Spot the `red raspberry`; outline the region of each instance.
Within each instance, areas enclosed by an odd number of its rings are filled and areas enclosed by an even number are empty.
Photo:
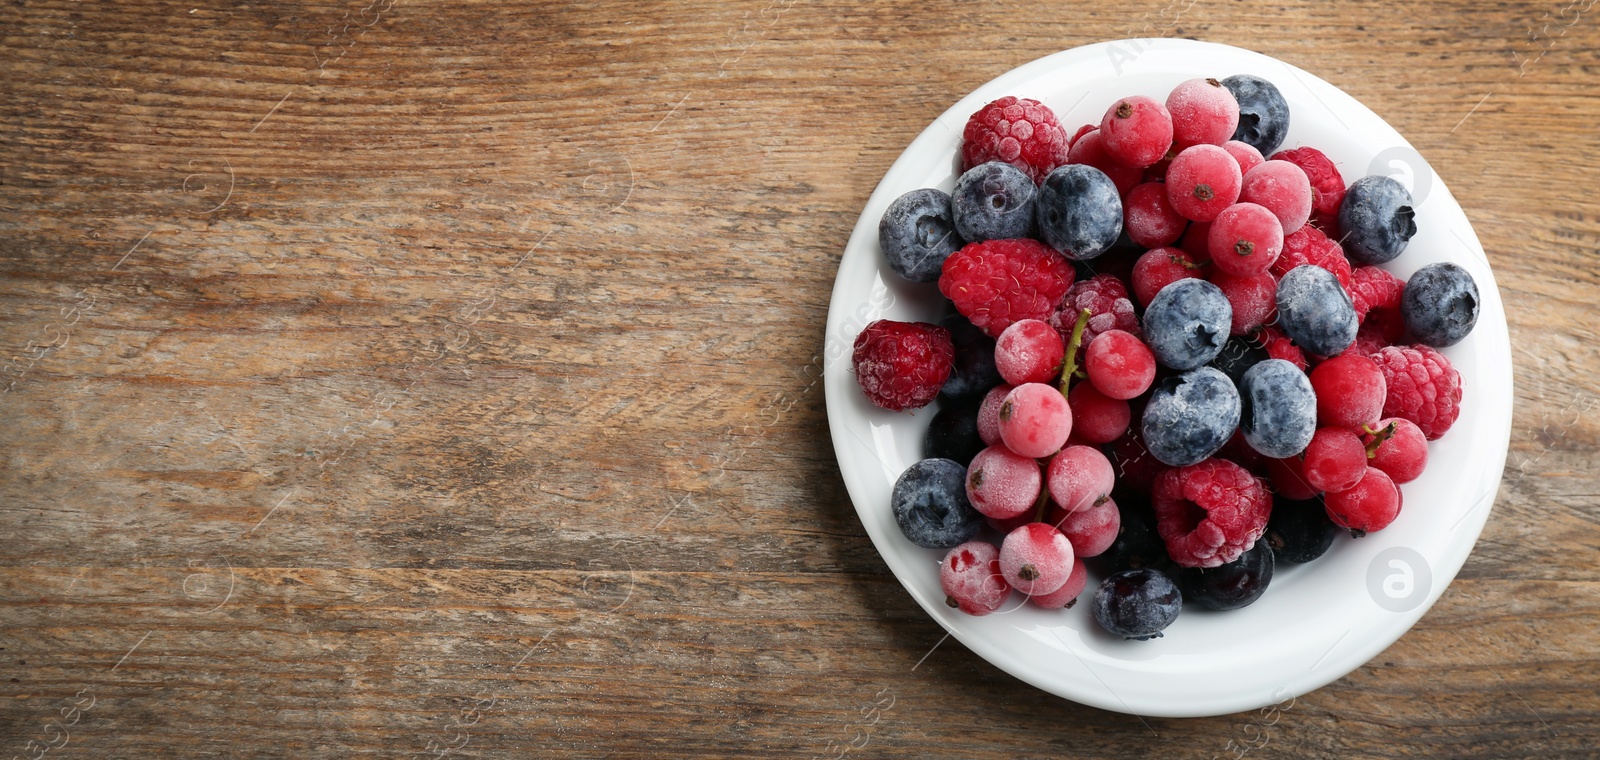
[[[1306,370],[1309,364],[1304,352],[1277,328],[1268,326],[1262,329],[1257,339],[1271,358],[1289,361],[1301,369]]]
[[[1350,291],[1362,329],[1358,334],[1357,342],[1362,343],[1362,333],[1368,333],[1368,343],[1375,345],[1366,353],[1371,353],[1383,347],[1397,343],[1405,333],[1405,324],[1399,304],[1406,282],[1386,271],[1374,266],[1359,267],[1352,273]]]
[[[1394,344],[1385,336],[1385,331],[1376,326],[1376,321],[1370,321],[1360,326],[1355,340],[1344,355],[1368,356]]]
[[[1140,304],[1147,305],[1163,287],[1181,279],[1203,276],[1202,266],[1187,253],[1177,248],[1163,247],[1146,251],[1136,262],[1131,275],[1132,290]]]
[[[954,347],[948,330],[938,325],[880,320],[868,325],[855,340],[852,358],[857,381],[868,398],[880,408],[897,411],[925,406],[933,400],[948,377],[953,365]]]
[[[1168,200],[1165,184],[1156,182],[1147,182],[1132,189],[1124,200],[1124,228],[1130,240],[1142,248],[1155,249],[1175,243],[1184,232],[1188,224],[1187,220],[1173,209]]]
[[[1267,208],[1254,203],[1240,202],[1227,207],[1216,218],[1209,233],[1212,262],[1219,270],[1240,276],[1269,271],[1273,262],[1280,257],[1284,238],[1282,226],[1277,217]]]
[[[1062,255],[1040,242],[1028,238],[970,243],[945,260],[939,282],[939,291],[953,302],[958,311],[989,337],[998,337],[1011,323],[1025,319],[1048,319],[1073,283],[1076,273]]]
[[[1173,120],[1174,147],[1180,150],[1196,144],[1221,145],[1230,140],[1237,128],[1240,117],[1240,107],[1232,93],[1216,79],[1193,79],[1181,83],[1170,92],[1166,100],[1166,106]]]
[[[1133,96],[1120,100],[1108,108],[1100,125],[1103,147],[1107,155],[1123,165],[1142,168],[1152,166],[1166,156],[1173,143],[1174,121],[1164,105],[1144,96]]]
[[[1271,160],[1284,160],[1299,166],[1305,173],[1312,187],[1312,221],[1329,234],[1337,237],[1338,230],[1337,219],[1346,188],[1344,181],[1337,168],[1329,158],[1319,150],[1307,147],[1280,151],[1271,156]]]
[[[1232,308],[1232,324],[1230,334],[1236,336],[1250,334],[1275,318],[1277,280],[1269,272],[1259,272],[1252,275],[1236,276],[1220,271],[1213,271],[1209,280],[1220,289]]]
[[[1050,322],[1061,332],[1064,341],[1069,341],[1080,310],[1088,309],[1091,315],[1081,337],[1080,348],[1089,345],[1100,333],[1116,328],[1139,336],[1139,324],[1125,286],[1122,281],[1111,275],[1100,274],[1072,285]]]
[[[1074,142],[1069,152],[1069,162],[1075,164],[1084,164],[1100,170],[1112,180],[1120,195],[1126,195],[1142,181],[1143,169],[1126,166],[1117,162],[1104,150],[1103,137],[1098,129],[1093,129]]]
[[[1347,291],[1351,291],[1353,284],[1351,267],[1339,244],[1330,238],[1321,230],[1313,226],[1301,226],[1298,230],[1285,236],[1280,256],[1268,270],[1279,279],[1296,267],[1308,264],[1318,266],[1334,274]],[[1396,296],[1396,309],[1399,304]]]
[[[1242,186],[1242,176],[1237,161],[1223,148],[1213,145],[1197,145],[1184,150],[1174,158],[1165,178],[1169,201],[1173,209],[1186,218],[1198,222],[1211,222],[1223,211],[1238,200]]]
[[[1463,390],[1459,373],[1442,354],[1430,347],[1418,345],[1409,347],[1387,347],[1370,356],[1383,371],[1387,385],[1387,395],[1383,411],[1384,417],[1400,417],[1415,423],[1430,441],[1439,439],[1458,419]]]
[[[1337,525],[1351,530],[1353,536],[1358,538],[1388,526],[1397,517],[1402,505],[1402,496],[1399,489],[1384,471],[1374,468],[1367,468],[1357,484],[1346,490],[1327,494],[1324,499],[1325,507],[1329,518]]]
[[[1240,465],[1221,459],[1209,459],[1199,463],[1167,471],[1158,478],[1152,496],[1158,531],[1174,561],[1183,567],[1213,567],[1236,560],[1263,535],[1273,500],[1265,486]]]
[[[988,104],[970,117],[964,130],[962,149],[962,172],[989,161],[1003,161],[1011,164],[1029,175],[1037,184],[1053,169],[1067,163],[1069,143],[1067,135],[1050,109],[1036,100],[1006,96]]]

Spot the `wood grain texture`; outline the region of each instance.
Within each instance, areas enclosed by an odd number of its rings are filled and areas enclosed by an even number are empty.
[[[1600,738],[1600,536],[1595,311],[1600,295],[1600,220],[1592,178],[1600,168],[1600,21],[1587,3],[901,2],[350,2],[288,3],[45,0],[0,7],[0,348],[4,348],[0,541],[0,757],[207,757],[517,757],[829,757],[851,742],[858,757],[1232,757],[1247,740],[1255,757],[1591,757]],[[1518,395],[1508,473],[1482,539],[1454,584],[1415,629],[1363,668],[1275,714],[1169,721],[1101,712],[1040,694],[948,641],[888,574],[849,505],[828,443],[820,374],[823,323],[839,255],[865,199],[901,149],[949,103],[1007,69],[1066,47],[1122,36],[1178,36],[1248,45],[1317,73],[1373,108],[1410,139],[1450,183],[1490,254],[1511,320]]]

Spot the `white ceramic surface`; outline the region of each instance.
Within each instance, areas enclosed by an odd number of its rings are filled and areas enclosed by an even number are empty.
[[[843,477],[863,524],[884,560],[916,601],[963,645],[1024,682],[1071,700],[1109,710],[1155,716],[1205,716],[1255,709],[1315,690],[1361,666],[1404,634],[1440,595],[1468,556],[1495,500],[1509,441],[1512,395],[1511,358],[1501,296],[1475,233],[1449,191],[1410,145],[1377,115],[1326,81],[1271,57],[1224,45],[1164,39],[1107,42],[1068,50],[1013,69],[960,100],[920,134],[889,170],[867,202],[842,258],[826,324],[825,385],[831,433]],[[1050,612],[1024,605],[1018,593],[1000,613],[977,619],[946,607],[936,573],[943,551],[921,549],[902,537],[889,510],[889,493],[899,473],[920,458],[921,440],[934,408],[893,414],[867,402],[851,375],[850,350],[857,333],[874,319],[932,320],[942,312],[936,286],[904,283],[882,264],[877,238],[877,221],[893,198],[920,186],[951,190],[957,175],[957,152],[966,116],[1005,94],[1036,98],[1053,108],[1068,133],[1099,118],[1115,98],[1133,93],[1163,99],[1172,86],[1191,77],[1260,75],[1278,86],[1291,107],[1291,128],[1283,148],[1311,145],[1330,155],[1348,182],[1370,173],[1390,174],[1414,191],[1419,232],[1403,255],[1386,267],[1403,278],[1432,261],[1454,261],[1473,274],[1482,295],[1481,317],[1472,335],[1444,352],[1463,375],[1465,394],[1460,419],[1444,438],[1431,444],[1429,468],[1421,478],[1403,487],[1404,508],[1391,527],[1356,541],[1342,535],[1323,558],[1304,566],[1280,564],[1268,592],[1251,607],[1222,614],[1188,608],[1160,640],[1126,643],[1096,626],[1086,603],[1099,577],[1072,610]]]

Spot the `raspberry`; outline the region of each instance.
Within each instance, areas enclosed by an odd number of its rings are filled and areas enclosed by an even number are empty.
[[[1029,596],[1029,601],[1044,609],[1062,609],[1072,607],[1076,600],[1081,594],[1087,583],[1087,569],[1081,558],[1075,557],[1071,573],[1061,588],[1049,594]]]
[[[1133,242],[1143,248],[1152,249],[1174,244],[1186,229],[1188,222],[1172,208],[1168,200],[1166,185],[1155,182],[1147,182],[1132,189],[1124,200],[1124,231]]]
[[[1172,118],[1166,107],[1150,98],[1142,96],[1133,96],[1119,100],[1108,109],[1100,125],[1104,150],[1109,157],[1126,166],[1142,168],[1151,166],[1161,160],[1172,146],[1174,127]]]
[[[1345,353],[1362,356],[1368,356],[1394,344],[1386,335],[1387,330],[1378,326],[1379,320],[1374,319],[1363,325],[1358,329],[1356,340]]]
[[[1052,509],[1046,520],[1066,536],[1074,551],[1075,557],[1090,558],[1103,554],[1116,539],[1120,526],[1120,511],[1116,503],[1108,498],[1089,507],[1068,514],[1058,508]]]
[[[1303,454],[1303,472],[1306,484],[1318,491],[1337,492],[1353,487],[1360,479],[1368,466],[1365,448],[1357,434],[1349,429],[1337,427],[1323,427],[1318,429]]]
[[[1068,138],[1052,111],[1036,100],[1007,96],[988,104],[970,117],[965,127],[961,152],[963,172],[988,161],[1004,161],[1024,171],[1037,184],[1052,170],[1068,161]]]
[[[1313,226],[1305,225],[1284,237],[1283,247],[1279,257],[1269,269],[1274,276],[1280,279],[1291,270],[1302,265],[1314,265],[1332,272],[1343,287],[1352,293],[1353,281],[1351,267],[1338,243],[1330,238],[1321,230]]]
[[[1102,332],[1117,328],[1138,336],[1140,327],[1125,285],[1113,275],[1100,274],[1072,285],[1057,311],[1050,320],[1066,341],[1070,341],[1070,336],[1080,312],[1086,308],[1091,314],[1081,338],[1080,346],[1087,346]]]
[[[1007,384],[1002,384],[988,391],[980,404],[977,419],[977,424],[980,437],[985,445],[992,446],[1001,442],[999,419],[1000,408],[1014,386]]]
[[[1101,132],[1096,128],[1075,141],[1069,152],[1069,162],[1075,164],[1084,164],[1100,170],[1110,178],[1118,190],[1119,194],[1125,195],[1141,182],[1144,173],[1140,168],[1126,166],[1117,162],[1105,151]]]
[[[1090,383],[1101,394],[1112,399],[1132,399],[1144,393],[1150,386],[1155,376],[1156,364],[1153,352],[1136,336],[1121,330],[1109,330],[1096,337],[1085,351],[1085,367]]]
[[[1210,281],[1220,289],[1232,308],[1231,335],[1236,336],[1250,334],[1272,320],[1276,310],[1276,279],[1269,272],[1259,272],[1252,275],[1237,276],[1221,271],[1212,272]]]
[[[1046,483],[1055,504],[1063,511],[1069,513],[1093,506],[1108,497],[1115,484],[1115,475],[1109,460],[1096,448],[1089,446],[1073,446],[1065,449],[1053,459],[1047,469]]]
[[[1214,567],[1235,560],[1252,546],[1264,533],[1272,504],[1271,497],[1264,485],[1238,464],[1220,459],[1210,459],[1163,473],[1155,484],[1152,501],[1158,523],[1158,530],[1173,560],[1183,567]]]
[[[1002,574],[1009,585],[1025,594],[1047,594],[1060,588],[1065,583],[1073,568],[1074,555],[1073,546],[1063,534],[1053,526],[1040,522],[1034,522],[1020,526],[1009,533],[1002,542],[999,555]]]
[[[1131,421],[1131,409],[1127,401],[1111,398],[1102,393],[1091,383],[1080,382],[1073,385],[1067,397],[1072,410],[1073,422],[1073,437],[1089,444],[1105,444],[1120,438],[1127,430]]]
[[[1049,383],[1060,373],[1065,346],[1060,335],[1047,321],[1029,319],[1016,322],[1005,329],[996,341],[994,354],[997,370],[1007,383],[1018,385],[1026,383]]]
[[[1277,216],[1285,233],[1293,233],[1305,225],[1311,214],[1312,196],[1310,184],[1304,172],[1296,165],[1286,161],[1277,160],[1265,162],[1244,175],[1239,200],[1258,204],[1267,208]]]
[[[947,596],[946,605],[975,616],[987,615],[999,609],[1011,592],[1000,569],[999,549],[983,541],[970,541],[949,550],[940,566],[940,586]]]
[[[868,325],[855,340],[852,359],[858,384],[869,399],[880,408],[897,411],[925,406],[933,400],[949,375],[953,364],[954,350],[949,331],[942,327],[927,323],[910,323],[887,320],[879,320]]]
[[[1173,247],[1160,247],[1144,252],[1135,263],[1131,276],[1132,288],[1137,299],[1141,304],[1148,305],[1162,288],[1178,280],[1203,275],[1202,265],[1186,252]]]
[[[1328,516],[1337,525],[1351,530],[1353,536],[1358,538],[1388,526],[1397,517],[1402,505],[1401,492],[1387,473],[1375,468],[1367,468],[1357,484],[1346,490],[1327,494],[1324,500]]]
[[[1240,202],[1228,207],[1218,214],[1210,230],[1209,239],[1212,262],[1218,270],[1240,276],[1269,271],[1271,265],[1280,255],[1283,244],[1283,230],[1278,218],[1269,210],[1259,204]]]
[[[1238,200],[1242,185],[1242,175],[1237,161],[1223,148],[1213,145],[1197,145],[1185,149],[1174,158],[1165,178],[1169,201],[1174,210],[1187,219],[1197,222],[1211,222],[1223,211]]]
[[[1383,372],[1387,383],[1387,395],[1383,411],[1384,417],[1400,417],[1415,423],[1430,441],[1438,439],[1453,425],[1459,415],[1463,390],[1460,375],[1443,355],[1428,346],[1386,347],[1371,356]]]
[[[1253,169],[1263,163],[1265,159],[1259,151],[1253,145],[1236,140],[1230,140],[1222,144],[1223,149],[1235,158],[1239,165],[1242,174],[1247,174]]]
[[[1180,84],[1167,95],[1166,106],[1172,118],[1174,148],[1180,151],[1195,144],[1221,145],[1230,140],[1238,125],[1240,115],[1239,104],[1230,91],[1215,79],[1191,79]]]
[[[1257,335],[1257,339],[1270,358],[1287,360],[1302,370],[1308,369],[1309,364],[1304,352],[1276,327],[1266,327]]]
[[[1004,520],[1026,513],[1035,506],[1041,488],[1041,474],[1037,463],[1031,458],[1015,454],[1002,445],[993,445],[978,454],[969,466],[966,484],[970,504],[985,516]]]
[[[987,241],[968,244],[945,261],[939,283],[940,292],[952,301],[959,312],[990,337],[997,337],[1013,322],[1025,319],[1049,319],[1075,279],[1075,272],[1065,258],[1042,243],[1029,239]]]
[[[1000,406],[999,425],[1002,440],[1007,448],[1023,457],[1040,458],[1047,457],[1058,451],[1070,435],[1073,425],[1072,412],[1065,397],[1053,386],[1040,383],[1026,383],[1015,387]]]
[[[1365,429],[1362,439],[1368,452],[1369,466],[1384,471],[1397,484],[1409,482],[1416,479],[1425,469],[1428,457],[1427,441],[1421,430],[1413,422],[1400,418],[1389,418]]]
[[[1387,390],[1384,374],[1371,359],[1361,355],[1345,354],[1321,362],[1310,372],[1310,380],[1316,395],[1317,418],[1320,425],[1354,428],[1377,422],[1382,412]]]
[[[1381,339],[1384,346],[1390,345],[1399,340],[1406,330],[1400,302],[1407,282],[1376,266],[1363,266],[1353,270],[1348,287],[1356,313],[1364,329],[1371,327],[1374,337]]]
[[[1307,147],[1278,151],[1271,156],[1271,160],[1284,160],[1299,166],[1306,175],[1312,187],[1312,221],[1333,237],[1338,237],[1338,213],[1344,197],[1346,186],[1337,168],[1329,158],[1319,150]]]

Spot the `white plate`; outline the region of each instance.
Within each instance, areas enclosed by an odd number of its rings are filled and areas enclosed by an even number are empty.
[[[1068,50],[1011,70],[959,101],[922,132],[893,165],[867,202],[845,251],[830,303],[825,354],[825,385],[831,434],[845,484],[869,535],[891,570],[922,607],[960,642],[1003,670],[1045,691],[1106,710],[1171,717],[1217,715],[1259,708],[1317,689],[1357,668],[1402,636],[1441,594],[1473,547],[1492,506],[1504,466],[1510,430],[1512,394],[1511,359],[1502,301],[1481,246],[1452,194],[1402,136],[1354,98],[1309,73],[1262,54],[1213,43],[1163,39],[1107,42]],[[1127,643],[1104,632],[1093,622],[1086,600],[1100,579],[1093,577],[1083,600],[1068,611],[1046,611],[1022,604],[1018,593],[999,614],[978,618],[947,608],[936,576],[942,551],[919,548],[903,537],[891,515],[888,498],[897,475],[920,458],[922,437],[934,409],[898,414],[878,409],[865,399],[851,374],[850,349],[860,330],[875,319],[933,320],[944,303],[935,286],[905,283],[883,265],[877,241],[877,222],[892,199],[919,187],[954,188],[958,151],[964,120],[983,105],[1007,94],[1035,98],[1053,108],[1069,135],[1081,124],[1097,122],[1114,98],[1138,93],[1162,100],[1171,87],[1188,78],[1240,74],[1260,75],[1278,86],[1291,107],[1291,128],[1283,147],[1315,146],[1336,161],[1347,183],[1367,174],[1390,174],[1414,191],[1419,232],[1389,269],[1404,278],[1425,264],[1452,260],[1472,273],[1483,297],[1479,323],[1466,341],[1443,351],[1462,374],[1465,390],[1460,419],[1442,440],[1431,443],[1429,467],[1421,478],[1403,486],[1404,509],[1392,526],[1357,541],[1342,535],[1324,557],[1305,566],[1280,565],[1266,595],[1245,609],[1217,614],[1188,607],[1160,640]]]

